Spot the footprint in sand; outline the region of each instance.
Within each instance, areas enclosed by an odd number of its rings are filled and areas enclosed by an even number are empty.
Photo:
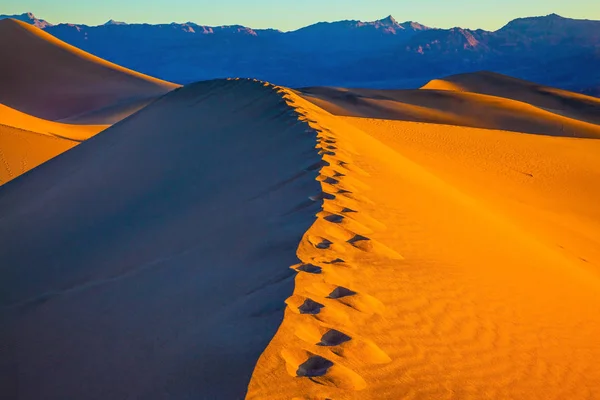
[[[324,358],[316,355],[311,357],[298,367],[296,374],[299,377],[317,377],[325,375],[330,368],[334,365],[331,361]]]
[[[330,163],[324,160],[322,160],[318,162],[314,164],[313,164],[306,168],[304,170],[308,172],[318,171],[319,170],[323,167],[328,166],[330,166]]]
[[[319,346],[323,346],[330,347],[337,346],[349,341],[353,338],[341,332],[334,329],[331,329],[325,333],[318,344]]]
[[[357,292],[355,292],[349,289],[339,286],[331,292],[328,296],[328,298],[333,299],[340,299],[346,297],[352,296],[357,294]]]
[[[366,241],[370,241],[371,239],[367,237],[360,235],[356,234],[354,237],[347,241],[349,243],[353,245],[357,245],[360,242]]]
[[[281,354],[286,363],[286,369],[291,376],[307,378],[318,384],[345,390],[360,390],[365,389],[367,385],[363,378],[353,371],[343,365],[337,364],[322,356],[300,349],[288,349],[282,350]]]
[[[319,249],[329,249],[333,243],[333,242],[330,241],[326,239],[322,239],[321,241],[315,244],[315,247]]]
[[[338,194],[345,195],[349,195],[353,194],[353,192],[348,190],[343,189],[339,189],[336,193]]]
[[[336,154],[335,152],[328,150],[320,150],[318,154],[320,155],[335,156]]]
[[[323,218],[327,221],[333,223],[340,223],[344,220],[344,216],[339,215],[335,214],[332,214],[325,217]]]
[[[404,258],[402,256],[393,250],[382,244],[367,237],[358,234],[346,242],[358,249],[366,252],[370,252],[378,254],[379,256],[383,256],[398,260],[402,260]]]
[[[345,260],[344,260],[340,258],[336,258],[336,259],[329,261],[324,262],[327,264],[336,264],[345,263]]]
[[[326,192],[322,192],[316,195],[308,197],[312,201],[331,200],[333,200],[337,197],[334,195]]]
[[[306,299],[303,304],[299,307],[298,308],[301,314],[307,314],[314,315],[319,314],[324,305],[314,301],[311,299]]]
[[[312,274],[321,274],[322,272],[322,268],[318,266],[311,264],[304,264],[295,269],[298,271],[304,272]]]
[[[340,181],[331,177],[327,177],[321,181],[327,184],[334,185],[339,184]]]
[[[329,249],[333,242],[330,241],[326,239],[325,239],[316,245],[316,247],[319,249]]]

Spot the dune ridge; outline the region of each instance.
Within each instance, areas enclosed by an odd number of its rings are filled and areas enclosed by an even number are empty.
[[[600,212],[597,105],[588,98],[487,74],[448,78],[414,91],[319,88],[293,90],[250,79],[212,80],[178,88],[96,59],[17,22],[0,23],[0,33],[15,33],[18,46],[31,42],[57,66],[38,80],[45,99],[27,104],[30,89],[8,96],[9,104],[25,105],[28,112],[0,104],[0,158],[10,180],[46,156],[52,159],[0,187],[0,341],[9,350],[0,357],[0,393],[26,400],[84,398],[213,399],[242,398],[267,400],[334,399],[590,399],[600,390],[597,337],[600,330]],[[58,81],[69,96],[48,108]],[[120,121],[96,135],[88,124]],[[18,58],[24,71],[35,71],[31,58]],[[0,40],[0,52],[11,53],[12,43]],[[87,138],[71,151],[55,155]]]
[[[84,52],[61,41],[41,30],[22,22],[7,19],[0,21],[0,56],[5,62],[0,63],[0,172],[0,185],[21,175],[143,108],[159,97],[178,86],[124,68]]]
[[[505,75],[487,71],[454,75],[430,81],[420,89],[427,90],[444,90],[462,92],[468,92],[507,98],[531,104],[546,110],[553,110],[565,113],[574,118],[597,124],[600,123],[600,118],[597,111],[600,106],[600,98],[537,84]]]
[[[361,399],[418,398],[474,399],[488,398],[585,399],[600,390],[600,371],[594,366],[600,350],[594,341],[599,328],[600,259],[597,254],[600,217],[583,202],[578,215],[548,218],[542,213],[531,216],[527,224],[501,205],[511,197],[486,194],[485,188],[494,177],[488,166],[479,175],[487,180],[480,185],[465,184],[475,176],[460,177],[467,169],[451,163],[443,173],[445,148],[467,143],[466,153],[453,152],[453,156],[466,163],[470,157],[485,157],[482,148],[470,154],[471,143],[462,136],[445,146],[443,126],[418,123],[416,132],[392,130],[390,123],[411,125],[406,122],[337,117],[290,92],[290,100],[318,133],[323,162],[319,164],[323,206],[297,249],[301,263],[292,267],[298,271],[281,326],[258,361],[248,391],[247,399]],[[506,135],[527,148],[522,155],[508,153],[505,143],[496,152],[535,163],[540,154],[575,143],[572,157],[586,157],[581,173],[600,173],[600,166],[593,156],[595,142],[454,127],[489,151]],[[542,175],[564,173],[550,168],[534,178],[545,179],[522,194],[530,203],[546,196],[563,196],[565,204],[589,189],[586,181],[578,181],[568,192]],[[557,231],[566,226],[576,227],[582,217],[590,221],[577,237],[542,235],[532,221]],[[488,163],[499,168],[506,162],[493,156]],[[578,177],[579,170],[563,171],[571,179]],[[600,198],[598,191],[587,194],[590,201]],[[504,178],[496,184],[513,190]],[[516,172],[498,169],[499,174],[520,174]],[[565,207],[563,203],[552,209],[554,213]],[[579,240],[579,248],[568,248]]]
[[[4,105],[0,104],[0,124],[6,126],[44,135],[76,142],[81,142],[88,139],[99,132],[109,127],[109,124],[87,125],[77,125],[51,121],[35,117],[11,108]]]
[[[485,73],[470,73],[431,82],[418,90],[391,90],[351,89],[320,87],[299,89],[298,93],[308,100],[336,115],[344,116],[398,120],[501,130],[556,136],[591,138],[600,138],[600,99],[542,86],[497,74]]]
[[[65,43],[40,29],[21,21],[6,19],[0,21],[0,57],[11,61],[0,65],[0,85],[3,89],[0,95],[0,103],[36,117],[51,120],[61,120],[116,105],[127,108],[142,101],[147,103],[179,86],[177,85],[147,76],[106,61]],[[113,123],[115,116],[105,115],[105,122],[96,120],[94,124]],[[112,114],[120,114],[116,108]]]
[[[284,301],[292,291],[294,272],[287,267],[297,263],[296,248],[320,208],[320,186],[313,166],[320,161],[315,133],[290,107],[274,85],[248,80],[218,80],[189,85],[167,95],[127,119],[0,187],[0,275],[0,339],[12,351],[0,358],[0,393],[18,394],[20,399],[111,398],[243,398],[255,363],[282,320]]]
[[[78,144],[82,141],[107,128],[109,125],[80,125],[66,124],[49,121],[34,117],[0,104],[0,185],[20,175]]]

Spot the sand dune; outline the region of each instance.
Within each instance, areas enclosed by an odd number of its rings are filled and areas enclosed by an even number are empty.
[[[108,127],[108,125],[83,125],[63,124],[36,118],[0,104],[0,185],[1,185],[69,149]]]
[[[0,25],[0,56],[5,62],[0,63],[0,145],[0,185],[22,174],[94,135],[102,130],[136,112],[176,86],[123,68],[79,50],[30,25],[14,20],[1,20]],[[63,123],[53,122],[60,119]]]
[[[296,248],[321,204],[308,198],[320,192],[315,172],[304,170],[321,160],[315,149],[316,135],[297,116],[274,87],[251,81],[214,81],[195,84],[169,94],[138,113],[0,188],[0,320],[0,339],[12,353],[0,357],[2,393],[18,394],[18,399],[101,399],[114,398],[232,399],[244,396],[255,362],[280,324],[285,300],[293,290],[293,272],[288,266],[297,263]]]
[[[247,399],[587,399],[600,391],[600,370],[594,361],[600,354],[596,339],[600,326],[600,215],[597,211],[600,191],[592,187],[600,176],[597,141],[547,137],[506,132],[393,121],[335,117],[301,98],[292,99],[318,131],[324,162],[319,179],[325,194],[323,209],[297,249],[301,263],[292,267],[298,271],[293,294],[288,300],[283,323],[258,362],[249,389]]]
[[[512,131],[557,136],[600,138],[600,116],[600,100],[590,97],[574,94],[567,96],[568,92],[550,88],[542,88],[525,81],[508,81],[519,88],[510,90],[518,95],[510,97],[503,88],[503,80],[486,86],[481,85],[463,86],[433,83],[420,90],[383,90],[328,88],[306,88],[299,91],[306,99],[336,115],[400,120]],[[469,74],[463,80],[470,82],[468,78],[472,76],[474,81],[478,82],[480,74]],[[478,92],[470,92],[466,89],[480,90]]]
[[[189,85],[158,99],[135,114],[0,188],[0,340],[8,351],[0,357],[0,392],[19,399],[122,398],[172,399],[450,399],[590,399],[600,392],[599,344],[600,322],[600,158],[600,141],[563,136],[597,137],[598,127],[590,122],[543,109],[537,100],[452,90],[380,91],[315,88],[299,92],[252,80],[217,80]],[[11,111],[13,125],[39,126],[37,137],[56,141],[55,129],[72,129]],[[91,121],[111,106],[74,117]],[[489,128],[520,129],[533,135]]]
[[[0,103],[34,116],[50,120],[59,120],[84,114],[118,104],[126,108],[132,103],[149,102],[178,86],[127,69],[108,62],[67,44],[39,29],[23,22],[10,19],[0,20],[0,58],[11,61],[0,63]],[[94,120],[94,124],[112,123],[110,115],[106,122]]]
[[[421,88],[428,90],[445,90],[477,93],[506,98],[528,103],[548,110],[596,124],[600,123],[600,99],[593,97],[533,83],[497,73],[482,71],[483,72],[459,74],[431,81]]]
[[[110,126],[109,124],[88,125],[80,124],[70,124],[51,121],[35,117],[11,108],[4,105],[0,104],[0,124],[2,125],[40,134],[64,139],[79,142],[86,140]]]

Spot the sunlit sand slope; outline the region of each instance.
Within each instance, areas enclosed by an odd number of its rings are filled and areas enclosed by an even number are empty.
[[[71,148],[102,130],[106,129],[109,125],[82,125],[66,124],[49,121],[34,117],[0,104],[0,186],[53,157]]]
[[[387,90],[353,89],[320,87],[301,89],[300,93],[309,101],[336,115],[401,120],[513,131],[556,136],[600,138],[600,100],[590,97],[549,88],[541,88],[531,83],[506,77],[511,84],[516,95],[512,97],[508,90],[504,90],[502,82],[489,86],[498,90],[482,90],[476,93],[467,91],[481,88],[468,86],[462,87],[437,84],[431,84],[420,90]],[[473,80],[477,80],[479,75],[473,74]]]
[[[276,87],[252,81],[213,81],[190,85],[164,97],[138,113],[0,188],[0,341],[6,351],[0,359],[0,392],[19,399],[243,399],[254,365],[282,320],[284,301],[293,292],[293,271],[288,267],[297,263],[296,248],[320,209],[321,200],[308,198],[321,192],[314,166],[322,159],[315,148],[316,136],[285,101]]]
[[[178,86],[124,68],[101,59],[67,44],[39,29],[23,22],[10,19],[0,21],[0,66],[0,103],[34,116],[51,120],[58,120],[77,116],[108,107],[115,107],[112,114],[104,116],[104,121],[94,120],[93,124],[113,123],[121,108],[130,109],[132,103],[149,102]]]
[[[600,99],[598,98],[541,85],[492,72],[483,71],[481,72],[460,74],[430,81],[420,89],[433,90],[446,90],[477,93],[506,98],[528,103],[554,112],[565,114],[570,117],[594,123],[600,123]]]
[[[589,187],[600,171],[596,141],[557,138],[462,128],[447,131],[444,126],[406,123],[406,128],[374,120],[370,126],[364,118],[336,118],[303,99],[289,96],[318,132],[323,161],[318,179],[322,188],[323,208],[297,248],[301,262],[292,266],[298,272],[293,293],[288,299],[283,323],[258,362],[249,386],[248,399],[590,399],[600,392],[600,346],[597,340],[600,329],[600,260],[598,252],[600,235],[599,190]],[[539,212],[525,217],[527,207],[533,208],[540,201]]]
[[[88,139],[94,135],[110,126],[106,124],[92,125],[69,124],[51,121],[35,117],[11,108],[4,105],[0,104],[0,124],[4,126],[8,126],[53,137],[61,138],[78,142],[81,142]]]

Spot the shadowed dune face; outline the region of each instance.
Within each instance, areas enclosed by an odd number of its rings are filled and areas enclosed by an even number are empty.
[[[320,201],[305,201],[321,191],[314,172],[305,170],[321,160],[315,148],[316,136],[288,105],[276,88],[251,81],[212,81],[191,85],[169,94],[142,111],[23,176],[0,187],[0,275],[0,339],[12,352],[0,360],[3,384],[14,384],[2,393],[18,393],[20,399],[115,398],[231,399],[243,397],[255,363],[282,320],[284,300],[292,291],[296,248],[320,207]]]
[[[141,101],[149,102],[178,86],[115,65],[69,45],[37,28],[23,22],[10,19],[0,20],[0,57],[11,62],[0,62],[0,103],[37,117],[52,120],[59,120],[118,105],[127,109]],[[107,122],[95,120],[95,124]]]
[[[0,158],[0,185],[20,175],[80,143],[117,122],[138,111],[177,86],[126,69],[81,51],[26,23],[7,19],[0,21],[0,74]],[[59,123],[54,120],[62,120],[68,123]]]
[[[459,80],[461,84],[451,84],[444,81],[430,83],[420,90],[388,90],[350,89],[319,87],[300,89],[299,93],[315,104],[336,115],[400,120],[512,131],[557,136],[600,138],[600,100],[590,97],[545,87],[495,74],[490,78],[485,74],[466,74]]]

